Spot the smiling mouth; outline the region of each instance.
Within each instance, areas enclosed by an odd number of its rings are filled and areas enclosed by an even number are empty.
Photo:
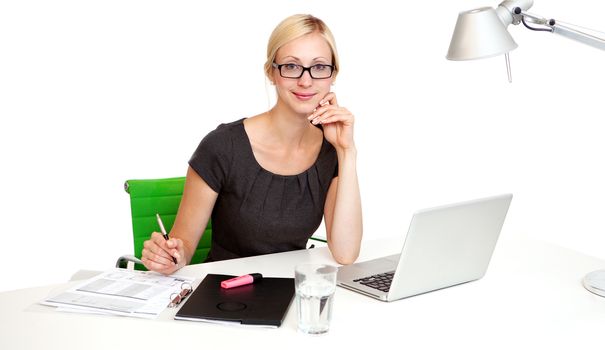
[[[309,100],[315,96],[315,94],[313,93],[299,93],[293,92],[294,95],[300,100],[306,101]]]

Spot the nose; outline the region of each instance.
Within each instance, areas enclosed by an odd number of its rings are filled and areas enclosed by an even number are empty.
[[[304,71],[302,76],[298,79],[298,85],[302,87],[308,87],[312,85],[313,80],[310,75],[310,72],[308,71]]]

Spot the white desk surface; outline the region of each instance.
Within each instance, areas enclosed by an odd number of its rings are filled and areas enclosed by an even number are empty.
[[[450,348],[471,349],[512,349],[547,348],[576,349],[586,346],[602,349],[605,329],[605,299],[592,294],[582,287],[581,280],[586,273],[605,268],[605,261],[542,242],[501,238],[485,277],[478,281],[390,303],[381,302],[341,288],[337,288],[331,330],[325,336],[307,336],[296,331],[296,305],[292,303],[282,327],[275,329],[246,328],[205,323],[172,320],[176,309],[166,309],[157,320],[149,320],[112,316],[61,313],[35,303],[51,293],[67,288],[69,283],[38,287],[0,293],[0,349],[201,349],[219,346],[226,348],[250,347],[267,349],[316,348],[337,348],[375,343],[374,347],[390,346],[394,349]],[[179,273],[198,278],[196,284],[208,273],[241,274],[259,271],[267,276],[292,277],[294,265],[304,262],[320,262],[335,263],[326,247],[184,267]],[[359,261],[399,252],[402,242],[398,240],[364,241]]]

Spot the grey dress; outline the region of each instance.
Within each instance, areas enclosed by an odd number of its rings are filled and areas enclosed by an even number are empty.
[[[243,119],[234,122],[220,125],[203,139],[188,163],[218,195],[211,217],[213,229],[211,247],[207,261],[214,261],[301,249],[305,249],[307,241],[319,226],[322,220],[325,200],[331,181],[338,173],[338,162],[335,148],[324,139],[318,156],[314,164],[307,170],[297,175],[285,176],[272,173],[262,168],[254,157],[250,141],[243,125]]]

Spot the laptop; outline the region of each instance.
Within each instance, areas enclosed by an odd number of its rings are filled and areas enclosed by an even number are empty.
[[[497,196],[464,202],[418,211],[413,216],[401,253],[381,258],[340,267],[337,276],[337,285],[380,300],[389,302],[481,279],[485,274],[506,216],[513,194],[505,194]]]

